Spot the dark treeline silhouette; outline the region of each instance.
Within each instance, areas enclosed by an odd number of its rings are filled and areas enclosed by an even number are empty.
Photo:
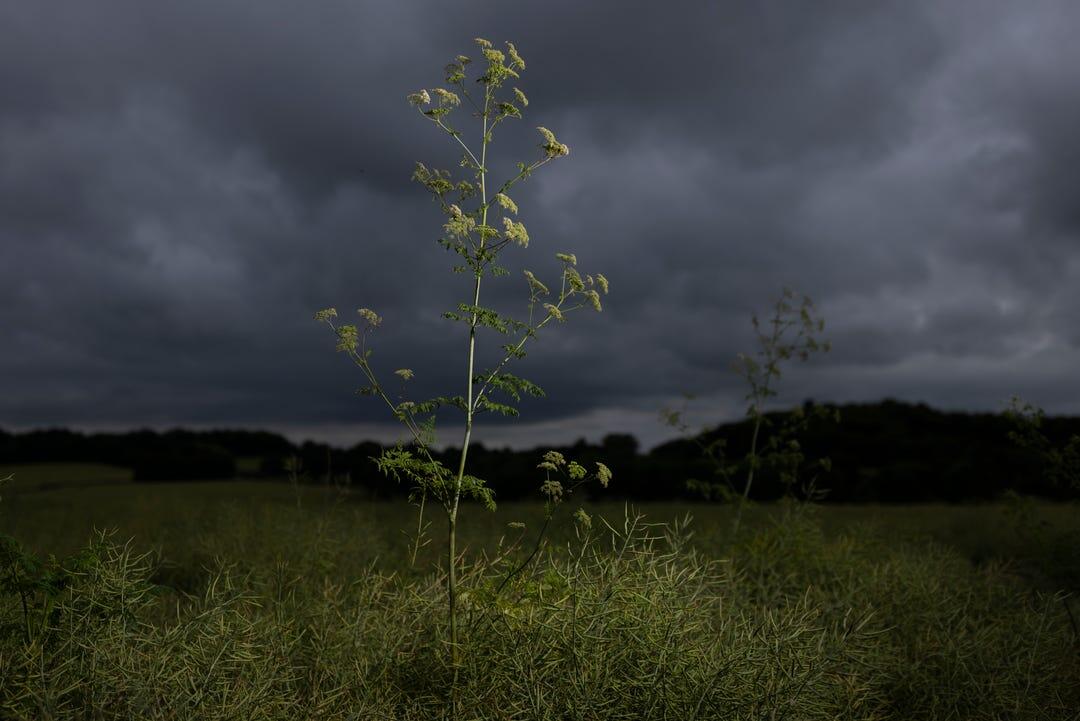
[[[203,431],[174,430],[162,433],[146,430],[123,433],[100,433],[88,434],[62,429],[46,429],[17,434],[0,431],[0,463],[69,462],[91,462],[117,465],[133,469],[136,481],[166,481],[228,479],[237,476],[237,458],[253,457],[258,459],[284,457],[293,453],[293,445],[284,438],[270,432],[233,430]]]
[[[826,490],[826,502],[897,502],[991,500],[1008,491],[1051,498],[1067,498],[1070,492],[1046,481],[1039,456],[1010,442],[1011,422],[1000,414],[937,411],[925,405],[886,400],[878,403],[839,405],[840,423],[815,418],[797,438],[807,461],[828,456],[833,468],[816,479],[817,488]],[[229,479],[238,476],[285,478],[288,458],[300,460],[299,479],[307,483],[345,482],[373,497],[399,496],[408,491],[380,474],[371,460],[383,450],[377,442],[361,442],[345,450],[310,441],[297,445],[274,433],[236,430],[105,433],[86,434],[57,428],[13,434],[0,430],[0,463],[55,462],[100,462],[132,468],[137,481]],[[753,427],[747,420],[720,425],[695,439],[676,439],[642,454],[633,435],[609,434],[598,444],[582,441],[554,449],[588,467],[601,460],[615,471],[615,481],[608,490],[590,489],[593,498],[651,500],[699,498],[687,488],[687,480],[716,481],[715,464],[703,456],[699,444],[723,437],[725,456],[734,462],[746,456]],[[546,447],[523,451],[492,449],[477,443],[470,448],[470,473],[487,480],[501,501],[536,498],[543,476],[536,466]],[[1049,417],[1042,430],[1054,445],[1062,446],[1071,435],[1080,435],[1080,417]],[[759,500],[777,499],[786,491],[777,473],[766,466],[758,473],[751,496]],[[449,467],[456,467],[457,449],[451,447],[436,455]],[[779,427],[785,413],[771,413],[772,429]]]
[[[814,418],[798,439],[807,461],[824,457],[831,459],[831,471],[819,475],[817,485],[826,492],[825,500],[839,502],[898,502],[988,500],[999,497],[1006,491],[1058,499],[1071,495],[1069,489],[1053,486],[1044,474],[1043,461],[1037,454],[1014,444],[1008,434],[1016,426],[1001,414],[938,411],[927,406],[886,399],[882,402],[825,407],[839,409],[840,423]],[[651,472],[667,478],[692,477],[706,480],[714,477],[713,464],[691,460],[701,453],[697,444],[689,440],[676,440],[655,448],[647,458]],[[725,438],[727,458],[740,460],[748,450],[753,427],[749,421],[721,425],[698,438],[706,443],[716,438]],[[1046,417],[1042,431],[1057,448],[1063,446],[1070,436],[1080,434],[1080,417]],[[776,499],[786,490],[777,475],[766,467],[755,479],[752,496],[758,499]],[[785,414],[769,413],[773,429],[779,426]]]

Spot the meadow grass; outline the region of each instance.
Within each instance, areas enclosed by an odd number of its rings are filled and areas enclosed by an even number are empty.
[[[188,545],[195,528],[211,528],[222,523],[222,517],[241,507],[254,517],[296,506],[296,492],[301,495],[302,517],[355,530],[369,547],[380,547],[382,555],[401,553],[406,546],[403,531],[415,531],[415,509],[399,503],[371,501],[358,492],[346,493],[318,484],[294,488],[282,481],[229,480],[224,482],[130,483],[130,470],[95,464],[45,464],[0,465],[0,477],[15,473],[0,503],[0,532],[8,533],[40,553],[68,554],[85,544],[95,529],[115,529],[121,538],[133,538],[143,547]],[[974,504],[831,504],[817,507],[815,517],[828,538],[841,533],[866,533],[899,541],[932,541],[947,545],[977,565],[990,560],[1008,561],[1033,552],[1033,537],[1025,529],[1043,529],[1050,536],[1066,536],[1070,529],[1080,529],[1080,505],[1032,500],[1026,504],[1030,517],[1017,524],[1015,504],[1002,502]],[[724,542],[734,513],[732,505],[672,501],[629,504],[651,521],[668,522],[691,515],[695,518],[694,545],[704,552],[717,553]],[[499,504],[494,514],[471,504],[462,508],[468,524],[462,531],[466,548],[491,548],[510,522],[521,521],[536,529],[545,517],[542,502],[508,502]],[[778,517],[782,504],[755,504],[746,509],[748,524],[756,529]],[[622,519],[625,503],[616,501],[581,503],[588,512],[612,520]],[[554,521],[555,541],[562,543],[574,526],[569,514]],[[168,544],[169,537],[178,537],[177,544]]]
[[[11,477],[7,487],[8,491],[54,490],[66,487],[83,487],[93,485],[127,483],[133,480],[133,471],[129,468],[97,463],[27,463],[25,464],[0,464],[0,478]]]
[[[540,563],[502,585],[545,516],[540,504],[503,504],[494,514],[466,505],[461,567],[463,635],[458,673],[458,718],[507,719],[950,719],[1068,719],[1080,708],[1080,655],[1058,579],[1025,573],[1026,559],[1039,550],[1010,520],[1009,506],[835,507],[752,506],[737,545],[727,545],[731,508],[681,504],[592,504],[592,528],[568,519],[555,523]],[[342,497],[327,489],[306,487],[300,509],[287,483],[126,484],[47,488],[27,483],[6,493],[0,525],[40,552],[82,552],[56,569],[66,569],[62,587],[31,600],[32,632],[27,641],[20,606],[9,592],[0,602],[0,717],[19,719],[424,719],[444,717],[452,668],[445,639],[445,580],[439,536],[409,565],[407,506]],[[1051,538],[1075,531],[1080,513],[1075,505],[1038,504],[1028,510]],[[525,522],[523,543],[501,556],[520,533],[509,521]],[[93,536],[93,525],[117,527],[113,535]]]

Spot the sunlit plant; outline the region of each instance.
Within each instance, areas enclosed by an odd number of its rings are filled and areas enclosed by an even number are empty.
[[[468,454],[476,418],[487,411],[515,417],[516,405],[524,395],[539,397],[544,393],[536,384],[506,371],[512,363],[525,357],[527,344],[550,322],[563,322],[571,312],[584,308],[601,311],[601,295],[608,292],[608,280],[602,275],[581,273],[575,255],[566,251],[555,254],[562,267],[554,292],[531,271],[523,271],[527,294],[527,317],[517,320],[480,303],[485,280],[509,273],[498,261],[504,250],[528,247],[530,238],[510,191],[544,165],[568,155],[570,149],[549,130],[540,126],[539,156],[529,162],[517,162],[517,172],[497,183],[491,183],[489,150],[497,129],[506,121],[521,119],[529,101],[517,86],[506,91],[503,86],[519,78],[526,64],[513,44],[507,41],[504,52],[482,38],[475,39],[484,66],[472,89],[465,84],[471,59],[460,54],[445,67],[446,87],[419,90],[407,98],[423,119],[449,138],[461,153],[460,172],[434,168],[418,162],[411,177],[429,192],[446,217],[440,244],[458,258],[452,270],[469,278],[467,298],[443,316],[464,326],[466,335],[464,393],[417,400],[391,397],[374,365],[368,340],[383,320],[373,309],[360,308],[358,324],[338,324],[334,307],[317,312],[316,319],[327,323],[337,335],[337,350],[347,354],[362,371],[368,384],[361,392],[376,397],[409,432],[410,442],[385,451],[376,461],[384,474],[410,486],[412,500],[420,506],[419,540],[424,506],[429,500],[438,503],[447,518],[448,544],[446,560],[449,640],[454,668],[458,668],[458,576],[457,525],[461,499],[473,499],[493,510],[494,496],[485,481],[468,473]],[[463,442],[455,468],[447,468],[434,454],[436,412],[445,407],[456,408],[464,414]],[[478,363],[477,342],[480,329],[488,329],[505,338],[493,364],[481,370]],[[451,118],[464,107],[479,126],[471,140]],[[606,484],[611,472],[600,465],[588,475]],[[403,384],[416,376],[410,367],[392,371]],[[550,498],[555,486],[544,486]]]

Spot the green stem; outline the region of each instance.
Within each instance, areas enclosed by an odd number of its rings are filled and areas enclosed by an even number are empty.
[[[763,418],[763,402],[768,397],[770,383],[776,370],[777,359],[773,355],[783,331],[780,325],[780,312],[778,309],[772,323],[773,327],[772,336],[766,344],[765,367],[765,376],[763,384],[759,387],[751,380],[754,392],[754,414],[755,424],[749,454],[750,462],[746,481],[742,495],[737,507],[732,529],[732,542],[736,539],[740,527],[742,512],[749,499],[750,491],[753,483],[757,459],[756,447]]]
[[[465,430],[455,483],[453,500],[448,515],[448,571],[447,580],[448,602],[448,620],[453,671],[453,687],[457,686],[460,656],[456,609],[457,603],[456,534],[457,518],[467,458],[472,431],[475,408],[473,399],[476,337],[478,314],[474,309],[470,320],[468,354]],[[486,187],[486,154],[488,142],[488,114],[491,95],[489,87],[485,95],[482,129],[483,133],[479,168],[482,209],[481,226],[487,227],[488,209]],[[479,307],[482,268],[478,264],[475,274],[472,306]],[[481,233],[478,255],[484,251],[486,236]]]
[[[418,554],[424,532],[423,520],[426,501],[426,491],[421,494],[421,501],[418,513],[418,524],[411,554],[411,559],[410,563],[411,567],[415,567]]]
[[[546,518],[542,527],[539,532],[532,550],[525,560],[504,577],[502,581],[493,594],[497,597],[509,582],[529,565],[539,552],[544,538],[545,533],[553,516],[549,514]]]
[[[742,513],[744,508],[748,501],[749,495],[753,482],[756,463],[756,448],[762,419],[760,406],[755,405],[755,424],[751,442],[751,446],[749,454],[750,462],[746,482],[739,503],[738,502],[732,529],[732,540],[736,539],[740,526]]]
[[[21,603],[24,625],[25,642],[30,645],[32,637],[32,632],[29,609],[25,590],[20,582],[18,571],[18,566],[13,563],[10,571],[13,584],[18,589]]]

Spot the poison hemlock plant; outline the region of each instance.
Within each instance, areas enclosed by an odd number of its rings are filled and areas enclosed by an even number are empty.
[[[771,438],[762,455],[757,448],[762,428],[772,424],[763,411],[768,399],[777,395],[776,385],[782,376],[780,364],[794,358],[805,363],[814,352],[828,352],[832,345],[827,341],[818,341],[818,334],[824,331],[824,319],[816,316],[814,305],[809,297],[800,295],[785,286],[774,306],[765,331],[756,314],[751,317],[759,348],[754,356],[738,354],[733,368],[747,383],[749,390],[745,398],[749,403],[746,413],[753,425],[744,486],[737,505],[732,527],[732,537],[737,536],[744,508],[749,498],[755,475],[764,458],[772,458],[778,463],[782,479],[789,488],[795,484],[795,473],[802,458],[798,441],[791,437],[792,433],[805,427],[805,416],[795,415],[793,423]],[[816,461],[823,470],[829,470],[830,462],[827,458]],[[824,408],[815,407],[815,413],[828,414]]]
[[[1034,452],[1044,465],[1046,477],[1052,486],[1060,488],[1070,488],[1080,490],[1080,436],[1072,435],[1061,448],[1055,447],[1042,431],[1045,420],[1045,411],[1015,395],[1003,415],[1014,423],[1014,429],[1009,432],[1009,439],[1019,446]]]
[[[756,473],[766,465],[774,469],[789,496],[799,490],[805,500],[816,500],[822,493],[816,486],[817,474],[831,469],[830,458],[815,459],[804,466],[805,455],[797,438],[815,418],[839,420],[838,409],[809,403],[787,414],[781,424],[763,441],[762,432],[774,424],[765,412],[765,403],[777,394],[777,385],[782,375],[781,364],[793,359],[806,362],[813,353],[830,351],[830,342],[818,338],[824,330],[824,320],[817,316],[812,300],[785,287],[773,305],[771,316],[763,326],[756,313],[751,317],[759,349],[752,355],[738,353],[732,367],[749,388],[745,398],[749,403],[745,414],[753,424],[748,452],[742,462],[732,462],[725,455],[726,439],[718,438],[705,442],[701,433],[693,438],[706,458],[712,463],[718,482],[689,480],[688,487],[706,498],[734,502],[736,507],[732,525],[732,537],[737,536],[744,508],[748,503]],[[685,433],[690,428],[684,420],[685,409],[662,411],[663,421]],[[815,474],[798,488],[800,474],[805,470]],[[741,476],[742,488],[737,486]]]
[[[452,270],[470,277],[468,298],[443,317],[465,326],[467,337],[464,394],[440,396],[423,400],[393,400],[376,371],[367,339],[383,321],[372,309],[360,308],[360,324],[337,324],[334,307],[317,312],[315,319],[327,323],[337,336],[337,350],[347,354],[362,371],[368,383],[361,393],[376,397],[409,432],[412,443],[384,451],[376,463],[385,475],[410,486],[410,499],[420,507],[417,542],[422,534],[424,505],[431,499],[446,513],[448,534],[446,563],[449,643],[455,674],[459,663],[457,523],[461,499],[473,499],[493,510],[495,497],[485,481],[468,473],[468,454],[476,418],[487,411],[516,417],[516,405],[524,395],[543,397],[542,388],[506,371],[512,363],[525,357],[527,344],[551,321],[563,322],[571,312],[585,308],[601,311],[601,295],[608,292],[608,280],[602,274],[584,274],[578,269],[576,255],[564,251],[555,255],[563,267],[554,293],[531,270],[523,272],[528,293],[526,319],[514,319],[480,303],[485,279],[508,274],[497,261],[504,250],[527,247],[530,239],[510,192],[540,168],[570,152],[548,128],[540,127],[539,158],[517,164],[517,173],[496,184],[491,182],[489,148],[501,123],[520,118],[530,102],[517,86],[506,92],[503,85],[519,78],[526,65],[513,44],[507,41],[505,53],[480,37],[475,41],[485,66],[473,91],[465,83],[471,59],[460,54],[445,67],[447,88],[423,89],[407,97],[423,119],[449,138],[462,154],[458,174],[417,163],[412,178],[427,189],[446,217],[441,245],[459,258]],[[456,468],[447,468],[433,453],[436,413],[447,406],[465,414],[463,440]],[[477,368],[477,342],[480,329],[488,329],[506,338],[492,367]],[[464,106],[479,124],[475,140],[470,142],[450,117]],[[595,478],[605,485],[612,474],[600,463],[591,475],[580,466],[572,464],[564,470],[576,481]],[[549,516],[562,494],[549,476],[543,487],[549,499]],[[412,368],[400,368],[393,372],[404,383],[416,376]],[[564,468],[546,455],[540,466],[550,473]]]

